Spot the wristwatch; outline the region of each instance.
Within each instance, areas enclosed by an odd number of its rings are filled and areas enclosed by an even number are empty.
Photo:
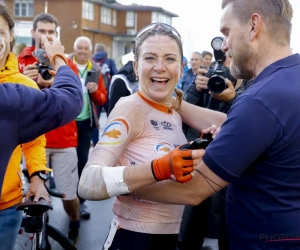
[[[38,172],[34,172],[30,177],[30,179],[34,176],[39,176],[39,178],[45,181],[49,180],[48,179],[47,175],[46,175],[45,171],[36,171]]]

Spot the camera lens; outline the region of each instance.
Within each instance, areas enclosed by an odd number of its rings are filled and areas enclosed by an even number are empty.
[[[223,76],[219,75],[213,75],[209,80],[207,84],[208,88],[212,94],[219,94],[224,91],[226,87],[225,78]]]

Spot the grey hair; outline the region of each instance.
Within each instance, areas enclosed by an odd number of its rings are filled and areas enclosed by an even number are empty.
[[[104,51],[105,53],[106,49],[106,45],[102,43],[97,43],[95,46],[95,52],[99,52]]]
[[[76,50],[79,43],[79,42],[84,41],[88,42],[90,49],[91,52],[92,50],[92,45],[91,41],[88,37],[82,36],[78,37],[77,37],[74,43],[74,49]]]

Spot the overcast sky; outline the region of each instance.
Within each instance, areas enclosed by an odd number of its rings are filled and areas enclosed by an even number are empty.
[[[183,1],[165,0],[119,0],[117,1],[123,4],[129,4],[134,3],[142,5],[158,6],[163,8],[178,15],[178,18],[173,18],[172,21],[173,26],[179,31],[183,39],[184,54],[189,58],[193,51],[200,51],[206,50],[213,51],[210,45],[212,38],[222,34],[219,32],[219,25],[221,10],[221,4],[222,0],[187,0]],[[294,52],[300,53],[300,0],[290,0],[294,10],[292,38],[291,41],[291,46]]]

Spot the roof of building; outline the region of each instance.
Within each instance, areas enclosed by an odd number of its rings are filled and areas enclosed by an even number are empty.
[[[160,7],[144,5],[133,4],[129,5],[124,5],[117,2],[113,0],[89,0],[92,2],[97,3],[110,8],[121,11],[154,11],[163,13],[172,17],[180,17],[176,14],[171,12],[164,9]]]

